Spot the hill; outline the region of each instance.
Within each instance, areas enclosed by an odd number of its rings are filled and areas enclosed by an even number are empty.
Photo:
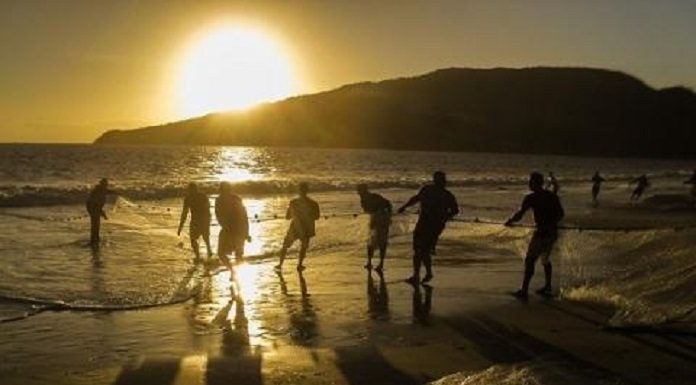
[[[131,130],[108,131],[96,140],[95,144],[157,144],[333,147],[502,152],[651,157],[696,157],[696,95],[689,89],[678,87],[656,90],[635,78],[620,72],[598,69],[574,68],[540,68],[519,69],[442,69],[421,76],[347,85],[331,91],[296,97],[260,106],[245,112],[212,114],[183,121]]]

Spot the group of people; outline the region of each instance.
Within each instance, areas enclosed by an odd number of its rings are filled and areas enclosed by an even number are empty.
[[[236,263],[242,262],[244,258],[244,244],[252,241],[249,231],[249,221],[247,212],[241,198],[233,193],[231,184],[227,182],[221,182],[219,194],[215,201],[215,215],[220,227],[217,254],[222,263],[226,265],[230,271],[234,271],[232,262],[229,257],[234,254]],[[300,183],[299,188],[299,197],[291,200],[286,213],[286,218],[291,220],[290,226],[288,230],[280,252],[280,261],[275,269],[281,269],[288,250],[296,241],[300,241],[299,259],[297,267],[298,272],[304,269],[304,261],[310,240],[315,234],[315,222],[320,216],[319,205],[308,196],[308,187],[307,183]],[[200,260],[200,254],[198,240],[202,237],[206,246],[209,258],[213,256],[210,244],[210,229],[211,221],[210,206],[208,196],[199,190],[195,183],[190,183],[185,196],[177,234],[180,234],[190,211],[189,237],[196,260]]]
[[[508,227],[522,219],[526,212],[532,211],[535,224],[535,231],[529,244],[525,259],[522,287],[513,295],[526,299],[537,260],[541,259],[544,270],[545,284],[537,292],[545,296],[552,293],[552,266],[550,254],[558,236],[558,225],[564,216],[564,210],[558,195],[559,185],[552,173],[545,187],[544,175],[534,171],[529,178],[528,186],[531,191],[523,200],[520,208],[504,223]],[[408,207],[419,204],[420,208],[413,235],[413,273],[406,281],[412,284],[426,283],[433,279],[432,257],[439,238],[447,223],[460,212],[455,196],[446,188],[447,181],[445,172],[438,171],[433,174],[432,183],[425,186],[397,210],[403,214]],[[220,227],[217,254],[221,261],[233,272],[233,265],[230,256],[234,253],[236,262],[244,261],[244,244],[251,241],[247,211],[240,197],[234,194],[230,183],[222,182],[215,203],[215,214]],[[300,241],[297,270],[302,272],[310,241],[316,234],[315,223],[320,217],[319,204],[308,196],[309,188],[308,183],[299,183],[299,197],[290,200],[285,217],[291,221],[279,253],[279,262],[275,267],[276,271],[282,269],[288,250],[295,242]],[[382,273],[387,250],[392,214],[392,203],[380,194],[370,192],[367,185],[361,184],[356,187],[363,211],[369,215],[369,227],[370,233],[367,244],[367,258],[366,269],[372,269],[372,262],[375,252],[379,251],[379,262],[375,268],[378,273]],[[177,234],[181,233],[190,212],[189,237],[196,260],[200,259],[199,239],[203,238],[209,259],[213,255],[210,243],[211,212],[208,196],[192,182],[188,187],[184,201]],[[98,246],[101,219],[107,217],[103,209],[108,194],[114,194],[105,178],[91,192],[87,201],[87,210],[91,219],[91,243]],[[593,176],[592,196],[595,203],[604,179],[597,171]],[[638,184],[631,199],[638,199],[649,183],[644,175],[634,181]],[[684,183],[695,185],[691,194],[696,194],[696,171],[693,176]],[[422,267],[426,273],[421,279]]]

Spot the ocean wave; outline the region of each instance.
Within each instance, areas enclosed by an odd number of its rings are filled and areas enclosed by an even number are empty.
[[[648,331],[682,333],[696,333],[696,299],[692,294],[696,289],[696,245],[693,241],[696,229],[691,228],[679,231],[667,230],[648,230],[625,233],[595,231],[585,232],[572,232],[564,234],[561,242],[562,280],[562,294],[565,299],[608,305],[612,311],[607,320],[607,328],[629,331]]]
[[[582,369],[570,363],[544,360],[534,360],[511,365],[495,365],[481,371],[458,372],[429,383],[429,385],[557,385],[567,385],[604,384],[608,385],[620,383],[619,379],[611,375],[590,368]]]

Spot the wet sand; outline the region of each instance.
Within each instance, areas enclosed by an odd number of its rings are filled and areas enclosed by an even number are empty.
[[[522,268],[519,256],[507,254],[463,258],[454,254],[459,246],[443,240],[436,255],[435,279],[430,287],[408,285],[401,280],[409,275],[410,262],[408,244],[402,240],[392,248],[383,281],[375,272],[370,276],[362,267],[364,260],[359,250],[345,249],[308,257],[308,269],[301,275],[294,270],[295,258],[289,260],[284,272],[278,276],[272,269],[275,260],[256,260],[240,268],[236,283],[230,284],[228,272],[219,272],[203,280],[197,297],[183,304],[134,311],[102,312],[47,311],[19,322],[0,324],[0,384],[8,384],[423,384],[457,372],[480,373],[490,368],[533,368],[546,383],[571,384],[611,383],[644,384],[690,384],[696,377],[696,336],[615,332],[602,328],[609,314],[600,309],[563,300],[532,296],[524,303],[507,294],[518,286]],[[542,284],[538,273],[532,287]]]

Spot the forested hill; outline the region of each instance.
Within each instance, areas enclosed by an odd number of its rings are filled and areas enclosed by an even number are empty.
[[[650,157],[696,157],[696,95],[689,89],[678,87],[656,90],[633,77],[619,72],[597,69],[569,68],[486,69],[453,69],[438,70],[421,76],[347,85],[331,91],[296,97],[260,106],[246,112],[212,114],[188,120],[138,129],[109,131],[96,140],[96,144],[160,144],[338,147],[563,154]]]

